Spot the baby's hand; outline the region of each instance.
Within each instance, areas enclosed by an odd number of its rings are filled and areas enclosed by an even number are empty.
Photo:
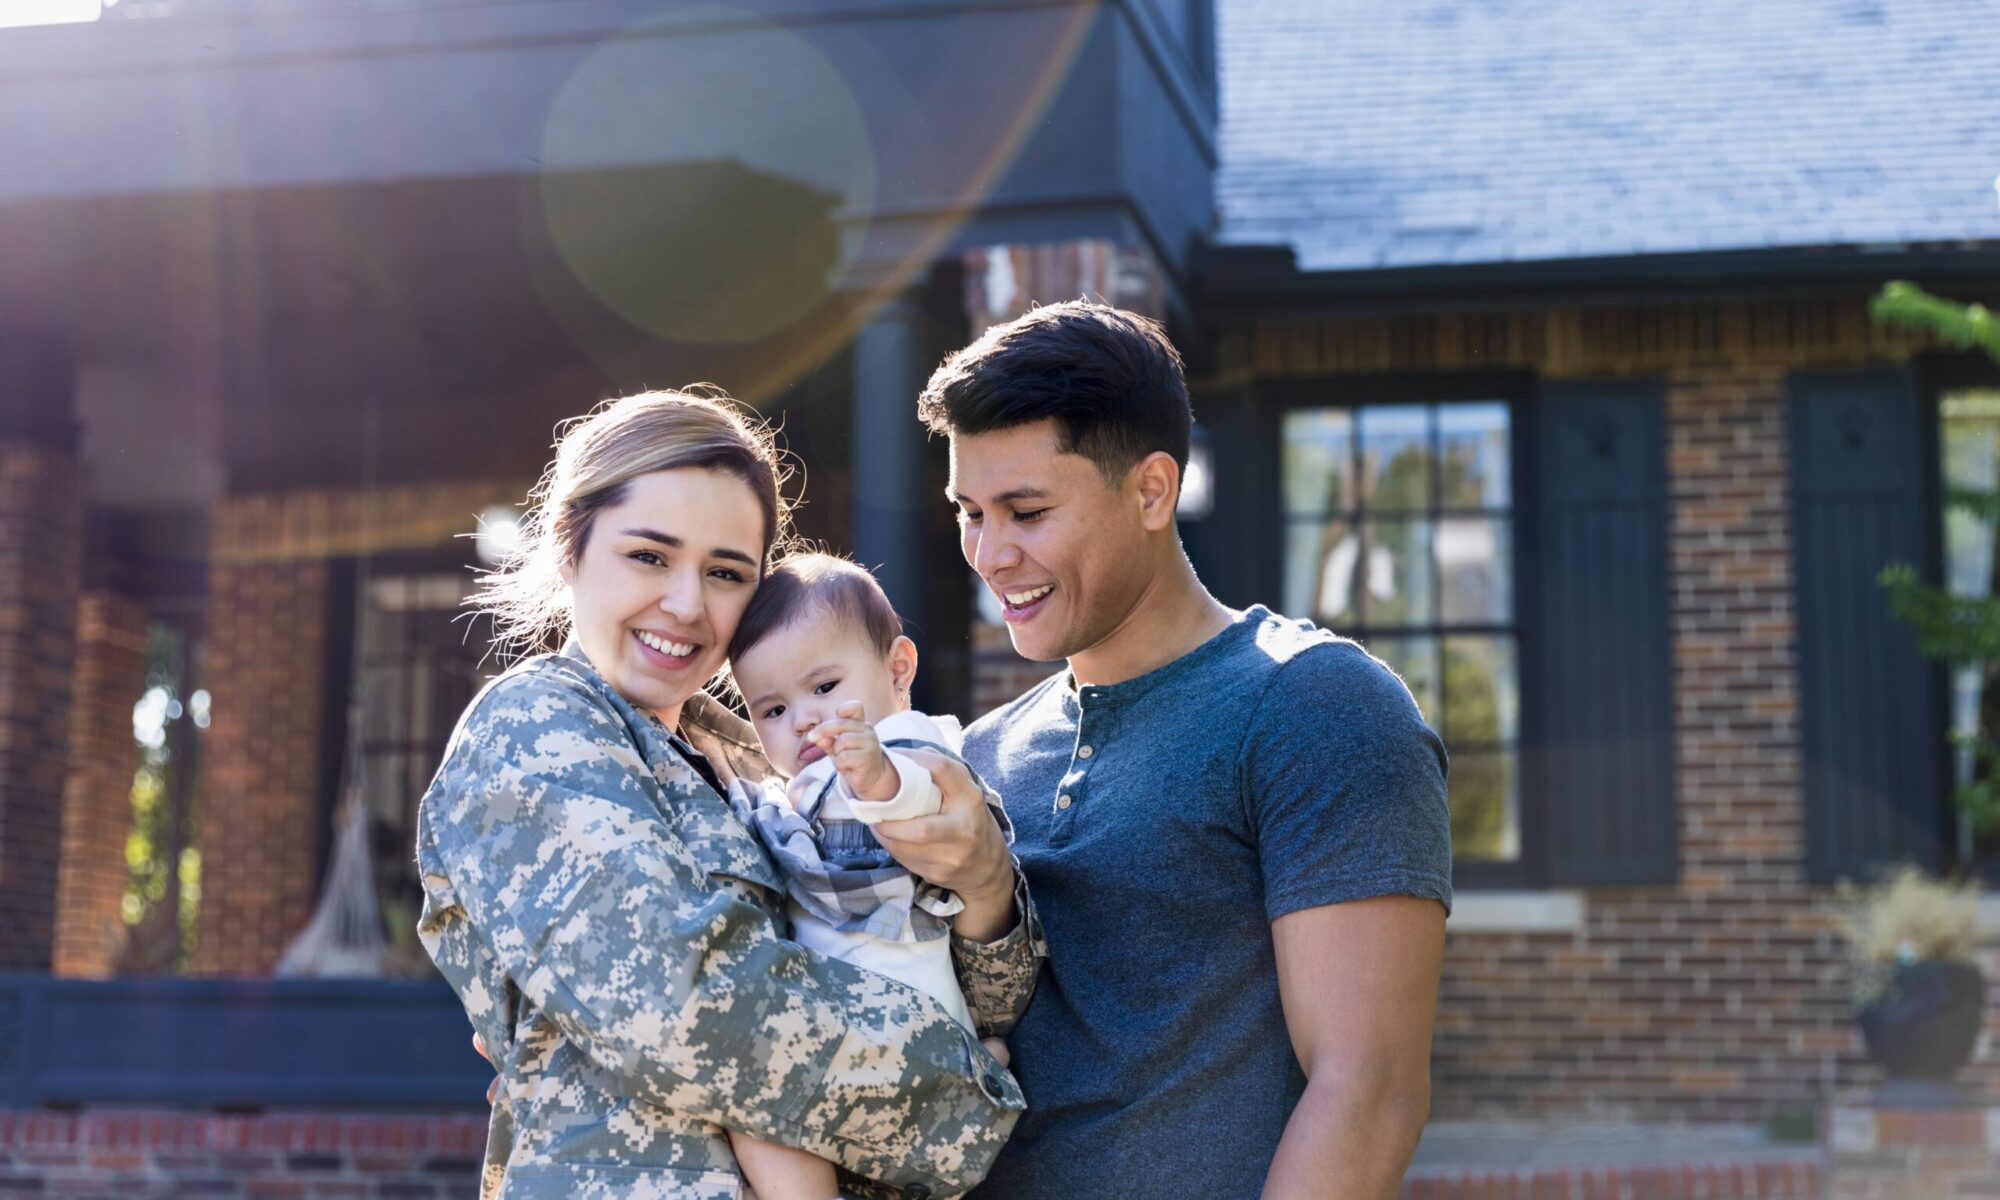
[[[836,719],[822,723],[808,736],[834,763],[837,773],[857,799],[878,803],[894,799],[900,788],[900,777],[883,748],[873,727],[866,722],[864,706],[854,700],[837,707]]]

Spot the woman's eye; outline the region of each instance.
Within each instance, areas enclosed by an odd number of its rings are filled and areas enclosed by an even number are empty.
[[[1017,521],[1031,523],[1047,513],[1050,509],[1044,508],[1035,510],[1017,511],[1015,517]]]
[[[976,524],[980,522],[981,516],[979,513],[960,509],[957,514],[960,521],[965,523]]]
[[[656,552],[649,550],[639,550],[631,553],[628,557],[635,561],[650,565],[663,565],[663,560]]]
[[[711,576],[729,582],[741,583],[745,581],[745,576],[737,570],[730,568],[718,568],[711,572]]]
[[[814,695],[826,695],[837,686],[840,680],[829,680],[817,686],[814,690]]]

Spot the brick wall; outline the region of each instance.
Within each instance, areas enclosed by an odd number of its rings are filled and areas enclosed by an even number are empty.
[[[487,1135],[484,1117],[407,1115],[358,1117],[312,1115],[208,1116],[153,1112],[71,1114],[0,1112],[0,1193],[67,1196],[80,1200],[125,1200],[189,1196],[299,1200],[339,1197],[354,1200],[470,1200],[478,1194],[479,1163]]]
[[[70,729],[70,768],[65,788],[54,969],[59,976],[107,978],[126,931],[120,904],[128,878],[124,847],[132,822],[132,787],[139,756],[133,734],[133,707],[145,685],[147,614],[137,604],[109,592],[93,592],[80,601]]]
[[[1678,886],[1590,890],[1582,932],[1562,935],[1454,935],[1450,940],[1436,1067],[1440,1115],[1554,1114],[1584,1110],[1608,1116],[1755,1121],[1863,1078],[1847,1000],[1848,973],[1825,894],[1806,886],[1788,517],[1783,370],[1763,367],[1684,368],[1668,375],[1667,401],[1676,758],[1682,868]]]
[[[1833,1110],[1826,1123],[1831,1158],[1829,1200],[1987,1200],[2000,1195],[2000,1108],[1901,1110],[1860,1107]]]
[[[0,969],[47,970],[52,962],[62,817],[84,518],[82,473],[72,453],[30,441],[0,440]]]
[[[1874,1083],[1851,1020],[1847,969],[1829,890],[1806,884],[1798,684],[1791,560],[1785,382],[1789,370],[1897,360],[1920,343],[1869,323],[1858,299],[1275,323],[1224,332],[1218,348],[1225,383],[1271,376],[1516,367],[1551,375],[1648,374],[1666,381],[1677,786],[1682,872],[1675,886],[1585,890],[1581,928],[1569,932],[1450,932],[1434,1053],[1434,1114],[1441,1118],[1590,1117],[1753,1122],[1799,1111]],[[1963,1080],[1976,1089],[2000,1085],[1993,1037]],[[1984,953],[1994,979],[1994,946]]]

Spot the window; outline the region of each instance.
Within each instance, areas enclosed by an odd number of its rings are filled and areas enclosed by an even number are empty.
[[[1520,649],[1515,600],[1515,511],[1511,409],[1501,401],[1292,408],[1283,415],[1284,609],[1359,640],[1400,674],[1451,753],[1452,832],[1458,861],[1514,864],[1523,856],[1520,761]]]
[[[2000,387],[1975,386],[1946,389],[1939,394],[1939,449],[1942,480],[1944,572],[1945,587],[1953,596],[1985,600],[1999,596],[2000,532],[2000,430]],[[1996,677],[1996,664],[1958,666],[1950,669],[1949,726],[1955,741],[2000,729],[2000,677]],[[2000,865],[2000,834],[1976,835],[1966,822],[1957,827],[1957,859]],[[1977,763],[1969,747],[1960,747],[1954,753],[1954,784],[1965,784],[1994,766]]]
[[[471,577],[462,571],[453,574],[396,576],[370,580],[361,599],[357,647],[356,728],[351,728],[371,817],[373,858],[379,894],[388,905],[415,905],[421,894],[413,857],[416,808],[442,758],[444,747],[462,712],[486,680],[502,668],[496,656],[489,655],[490,620],[466,616],[462,605]]]

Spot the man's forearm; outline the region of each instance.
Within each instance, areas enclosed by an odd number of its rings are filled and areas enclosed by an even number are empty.
[[[1428,1079],[1402,1087],[1362,1088],[1309,1083],[1282,1136],[1263,1190],[1263,1200],[1394,1200],[1427,1120],[1429,1103]]]

